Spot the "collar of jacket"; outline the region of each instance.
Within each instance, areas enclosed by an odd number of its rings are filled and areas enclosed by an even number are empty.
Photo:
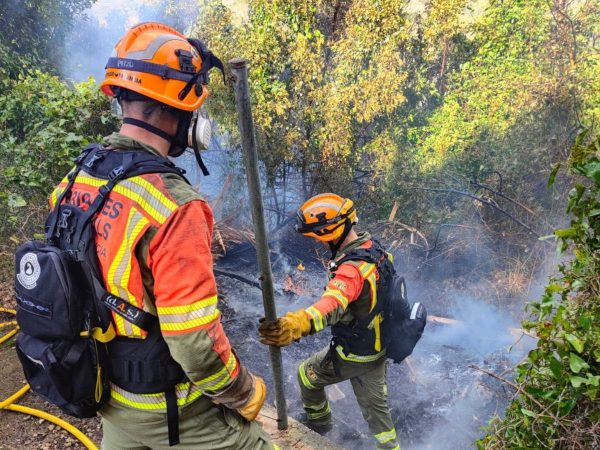
[[[159,156],[163,156],[157,149],[142,142],[133,139],[127,136],[121,134],[117,132],[115,132],[110,135],[105,137],[103,141],[104,145],[112,147],[117,150],[139,150],[148,152]]]
[[[366,232],[362,232],[358,234],[358,238],[348,244],[340,250],[337,256],[334,261],[336,262],[338,261],[351,251],[359,247],[371,239],[370,233]]]

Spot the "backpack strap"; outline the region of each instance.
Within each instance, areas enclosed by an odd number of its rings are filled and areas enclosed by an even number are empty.
[[[121,180],[149,173],[172,173],[182,178],[186,183],[191,184],[184,176],[184,171],[178,168],[167,158],[139,152],[122,152],[122,159],[119,165],[110,169],[107,176],[107,183],[98,187],[98,193],[75,228],[72,241],[78,243],[77,250],[70,253],[78,262],[86,262],[86,270],[95,290],[95,297],[101,306],[98,311],[105,325],[111,324],[109,310],[142,329],[148,331],[158,323],[158,318],[106,290],[93,255],[85,253],[95,251],[95,246],[86,245],[83,240],[91,222],[98,212],[102,209],[109,194],[112,190]],[[54,215],[46,237],[50,239],[55,235],[61,216],[60,207],[64,198],[72,188],[79,173],[82,169],[94,176],[98,176],[97,169],[105,158],[109,151],[99,144],[94,144],[85,148],[75,162],[75,168],[68,175],[68,184],[58,199],[53,211]],[[65,214],[71,211],[64,211]]]
[[[375,264],[378,268],[385,259],[386,253],[377,241],[373,240],[373,245],[369,248],[358,248],[351,251],[338,260],[330,262],[330,271],[335,272],[343,263],[350,261],[362,261]]]
[[[59,220],[59,214],[60,206],[65,197],[71,190],[76,178],[88,156],[94,150],[99,148],[100,144],[91,144],[86,147],[76,159],[74,169],[67,175],[68,183],[67,185],[57,200],[54,208],[50,213],[52,217],[50,222],[51,224],[46,231],[46,240],[48,241],[52,239],[55,235]]]

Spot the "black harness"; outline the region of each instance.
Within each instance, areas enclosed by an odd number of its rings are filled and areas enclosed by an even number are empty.
[[[377,301],[373,309],[367,315],[355,318],[350,324],[336,324],[332,326],[332,348],[340,344],[346,355],[351,353],[363,356],[372,355],[374,351],[376,338],[374,330],[369,328],[375,317],[384,311],[386,304],[387,283],[395,273],[394,267],[387,257],[386,250],[374,239],[373,244],[369,249],[361,248],[353,250],[335,262],[330,271],[335,272],[339,266],[348,261],[363,261],[375,264],[380,276],[376,286]],[[354,305],[350,304],[349,309]]]
[[[179,441],[178,409],[175,385],[188,379],[181,367],[172,357],[161,333],[157,317],[108,292],[105,287],[98,264],[95,245],[87,245],[87,252],[74,251],[72,256],[79,261],[85,258],[92,273],[88,276],[92,280],[95,296],[104,307],[97,308],[104,330],[112,321],[109,310],[148,333],[146,339],[133,339],[125,337],[117,337],[107,344],[110,363],[108,368],[110,381],[122,388],[135,394],[165,393],[167,408],[169,445],[176,445]],[[189,183],[184,176],[184,171],[176,167],[169,159],[139,151],[111,151],[95,143],[87,147],[77,159],[75,168],[68,176],[68,184],[57,200],[56,206],[48,218],[46,234],[49,240],[66,240],[70,242],[83,242],[85,230],[89,229],[88,225],[102,209],[109,193],[120,180],[148,173],[172,173]],[[74,207],[67,204],[61,205],[63,199],[68,198],[78,175],[81,170],[97,178],[108,180],[106,184],[100,187],[98,194],[84,214],[83,219],[72,221]]]

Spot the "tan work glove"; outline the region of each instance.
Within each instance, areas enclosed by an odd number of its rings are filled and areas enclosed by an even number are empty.
[[[267,345],[282,346],[287,346],[292,342],[300,339],[300,338],[308,335],[310,331],[310,321],[308,315],[303,308],[294,312],[289,312],[284,316],[279,318],[275,321],[269,322],[265,321],[265,319],[261,319],[259,328],[260,342]]]
[[[252,421],[256,418],[262,407],[265,401],[266,397],[266,387],[264,381],[261,377],[257,376],[253,376],[254,380],[253,392],[250,398],[246,404],[242,407],[238,408],[237,411],[248,421]]]
[[[234,382],[225,391],[211,397],[213,401],[218,404],[222,404],[228,408],[237,410],[246,420],[251,421],[255,419],[263,405],[266,397],[266,387],[262,378],[254,375],[247,370],[244,366],[240,365],[238,376]]]

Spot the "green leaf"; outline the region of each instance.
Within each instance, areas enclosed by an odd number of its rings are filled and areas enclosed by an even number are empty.
[[[574,353],[570,352],[569,357],[569,361],[571,370],[575,373],[579,373],[582,369],[586,369],[590,366],[580,357]]]
[[[578,353],[582,353],[584,348],[584,345],[582,341],[572,334],[567,334],[566,337],[567,340],[573,347]]]
[[[560,380],[563,378],[563,367],[561,363],[555,357],[551,357],[550,360],[550,369],[555,379]]]
[[[27,205],[27,203],[23,197],[17,194],[10,194],[8,198],[8,206],[11,208],[16,208],[23,207]]]
[[[533,411],[523,408],[521,408],[521,412],[525,415],[531,417],[536,417],[535,411],[534,413]]]
[[[555,235],[561,238],[572,238],[577,236],[577,230],[573,228],[567,228],[565,229],[558,229],[554,231]]]
[[[548,180],[547,187],[551,187],[554,184],[556,176],[561,166],[561,162],[557,162],[553,167]]]
[[[563,287],[561,285],[554,283],[546,286],[545,291],[551,294],[562,291]]]
[[[588,382],[587,384],[598,387],[599,385],[600,387],[600,375],[592,375],[588,373],[587,378],[588,376]]]
[[[587,380],[584,378],[577,376],[571,376],[569,380],[572,385],[574,388],[578,388],[583,384],[587,384]]]

